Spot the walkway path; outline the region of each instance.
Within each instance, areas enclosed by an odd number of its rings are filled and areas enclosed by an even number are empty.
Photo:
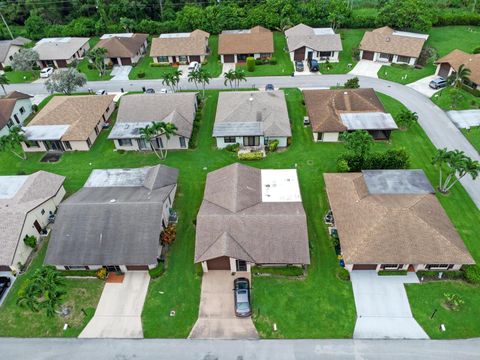
[[[357,320],[354,332],[353,339],[428,339],[429,337],[413,317],[404,285],[404,283],[420,283],[415,273],[408,273],[407,276],[378,276],[375,271],[352,271],[350,275],[353,289],[357,313]]]
[[[418,114],[420,124],[434,145],[438,148],[458,149],[463,151],[471,158],[480,161],[480,156],[476,150],[450,120],[446,113],[430,101],[430,99],[411,88],[400,84],[370,77],[359,76],[361,87],[371,87],[400,101],[408,108]],[[253,77],[242,83],[241,87],[250,87],[261,88],[270,83],[277,87],[295,87],[306,88],[325,87],[341,85],[353,75],[340,75],[303,76],[291,77],[286,76],[268,77]],[[160,80],[134,80],[113,82],[109,81],[88,82],[80,91],[85,91],[89,88],[94,90],[105,89],[110,92],[119,91],[121,87],[126,91],[141,91],[142,87],[151,88],[158,90],[164,88]],[[460,181],[476,205],[480,208],[480,177],[474,180],[466,176]],[[16,90],[26,92],[30,94],[42,94],[46,92],[43,84],[15,84],[6,86],[7,90]],[[213,78],[207,86],[208,89],[225,89],[224,78]],[[193,84],[182,78],[179,87],[184,90],[196,88]]]
[[[122,283],[106,283],[100,299],[94,316],[79,336],[79,338],[143,338],[141,315],[148,288],[150,277],[147,271],[131,271],[126,273]]]

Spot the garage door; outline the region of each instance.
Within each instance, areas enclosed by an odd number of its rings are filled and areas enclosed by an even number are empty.
[[[221,257],[213,259],[207,261],[207,264],[208,270],[230,270],[230,261],[229,257]]]
[[[56,60],[57,66],[59,68],[65,68],[67,67],[67,63],[66,60]]]
[[[374,52],[368,51],[363,51],[363,54],[362,59],[367,60],[373,60],[374,56]]]
[[[450,65],[447,63],[442,63],[440,66],[440,68],[438,74],[440,77],[447,78],[450,70]]]
[[[353,266],[353,270],[376,270],[377,266],[376,264],[356,264]]]
[[[10,272],[11,270],[9,266],[0,265],[0,271],[3,272]]]
[[[235,58],[233,54],[231,55],[224,55],[224,63],[233,63]]]
[[[131,65],[132,63],[130,58],[121,58],[122,65]]]
[[[189,56],[190,62],[197,61],[195,62],[200,62],[200,56]]]
[[[148,270],[148,266],[146,265],[127,265],[126,267],[128,271],[143,271]]]
[[[297,61],[301,61],[305,60],[305,47],[301,47],[301,48],[295,50],[294,53],[294,60]]]

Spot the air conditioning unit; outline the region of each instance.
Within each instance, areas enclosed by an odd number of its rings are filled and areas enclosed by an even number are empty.
[[[304,121],[303,119],[304,126],[306,126],[310,125],[310,121],[308,116],[304,116]]]

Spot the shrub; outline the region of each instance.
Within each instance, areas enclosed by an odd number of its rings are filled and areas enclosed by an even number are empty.
[[[271,65],[276,65],[277,63],[277,59],[275,57],[271,57],[273,58],[270,58],[269,63]]]
[[[101,280],[102,280],[106,279],[107,275],[107,271],[106,268],[103,268],[99,269],[96,273],[96,277]]]
[[[402,276],[407,275],[408,271],[406,270],[382,270],[378,272],[379,277],[380,276]]]
[[[6,72],[10,72],[14,70],[13,69],[12,66],[8,65],[6,66],[2,69]]]
[[[26,246],[27,245],[29,247],[33,249],[35,249],[37,244],[37,240],[35,236],[30,235],[26,235],[24,239],[23,240]]]
[[[32,106],[32,110],[33,112],[37,112],[38,110],[38,105],[37,104],[33,104]]]
[[[169,67],[171,66],[170,63],[155,63],[153,62],[148,65],[151,67]]]
[[[340,158],[337,162],[337,172],[343,173],[351,171],[348,163],[347,160]]]
[[[345,167],[344,165],[344,169],[348,168],[349,173],[350,172],[357,172],[361,170],[362,170],[363,166],[364,159],[359,153],[358,155],[352,152],[348,152],[341,155],[340,156],[337,161],[337,167],[340,162],[345,162],[347,166]]]
[[[90,70],[94,70],[95,66],[91,63],[90,62],[87,64],[87,68]]]
[[[446,306],[450,309],[454,311],[458,311],[460,307],[464,304],[464,302],[458,294],[448,293],[444,293],[445,303]]]
[[[269,140],[268,143],[268,148],[269,152],[275,152],[277,149],[279,144],[279,140],[275,139],[276,140]]]
[[[339,280],[344,281],[349,281],[350,279],[350,275],[348,271],[343,267],[338,267],[336,271],[336,275]]]
[[[116,153],[122,155],[126,153],[127,152],[123,149],[119,149],[115,152],[118,152]]]
[[[259,58],[255,59],[255,65],[263,65],[263,60]]]
[[[240,148],[240,144],[236,143],[235,144],[231,144],[226,146],[224,149],[227,151],[232,152],[236,152],[234,153],[238,152],[239,148]]]
[[[360,87],[359,83],[359,79],[358,77],[354,77],[352,78],[347,80],[344,84],[344,88],[349,89],[356,89]]]
[[[477,47],[473,50],[473,54],[480,54],[480,46],[478,47]],[[5,71],[7,71],[6,69]]]
[[[304,274],[304,270],[302,267],[296,266],[290,266],[286,265],[288,266],[278,267],[268,267],[256,266],[251,269],[252,273],[268,274],[284,276],[290,276],[295,277],[300,276]]]
[[[369,154],[366,158],[362,167],[362,169],[376,170],[377,169],[407,169],[409,166],[409,156],[405,149],[401,148],[402,149],[390,149],[384,152],[374,152]]]
[[[467,265],[462,268],[462,270],[463,274],[466,281],[473,284],[480,284],[480,266],[478,265]]]
[[[160,277],[164,272],[165,271],[163,262],[159,262],[155,268],[149,270],[149,274],[152,279],[155,279]]]
[[[242,153],[238,154],[238,159],[241,160],[249,160],[247,161],[254,160],[259,160],[263,159],[263,153],[259,151],[254,151],[256,152],[252,152]]]
[[[140,78],[144,78],[145,76],[145,72],[144,71],[140,71],[139,73],[138,71],[137,77]]]
[[[252,72],[255,70],[255,59],[252,57],[247,57],[246,61],[247,71]]]
[[[173,243],[176,238],[176,228],[175,224],[169,224],[165,230],[161,233],[160,238],[162,244],[166,244],[169,245]]]

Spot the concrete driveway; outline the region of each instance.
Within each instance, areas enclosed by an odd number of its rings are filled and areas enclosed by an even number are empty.
[[[112,70],[110,75],[113,76],[111,80],[115,81],[128,80],[129,78],[128,79],[129,74],[132,69],[132,66],[115,66]]]
[[[143,338],[143,332],[141,318],[144,303],[148,288],[150,277],[147,271],[132,271],[126,273],[122,283],[106,283],[95,313],[93,317],[79,336],[79,338]]]
[[[236,318],[234,311],[234,304],[233,283],[234,279],[240,277],[247,277],[250,281],[250,273],[246,272],[237,272],[235,276],[232,276],[230,271],[215,270],[204,273],[202,280],[201,296],[198,319],[188,337],[192,339],[258,339],[258,334],[250,318]]]
[[[224,63],[222,67],[222,72],[220,76],[223,77],[224,77],[224,74],[229,72],[231,70],[235,70],[236,68],[236,64],[234,63]]]
[[[407,84],[407,86],[430,98],[431,97],[436,93],[442,89],[434,89],[430,88],[428,84],[433,80],[433,79],[439,77],[436,75],[432,75],[427,77],[426,77],[409,84]]]
[[[420,283],[415,273],[408,273],[407,276],[378,276],[375,271],[352,271],[350,275],[352,283],[357,313],[357,320],[354,332],[354,339],[428,339],[429,337],[413,317],[404,285],[404,283]]]
[[[381,63],[372,61],[364,60],[360,60],[355,66],[349,73],[349,74],[353,75],[362,76],[366,76],[375,78],[379,78],[377,74],[380,69],[383,65],[388,65],[388,63]]]
[[[179,77],[182,79],[188,79],[188,65],[179,65],[178,68],[182,73],[183,74]]]

